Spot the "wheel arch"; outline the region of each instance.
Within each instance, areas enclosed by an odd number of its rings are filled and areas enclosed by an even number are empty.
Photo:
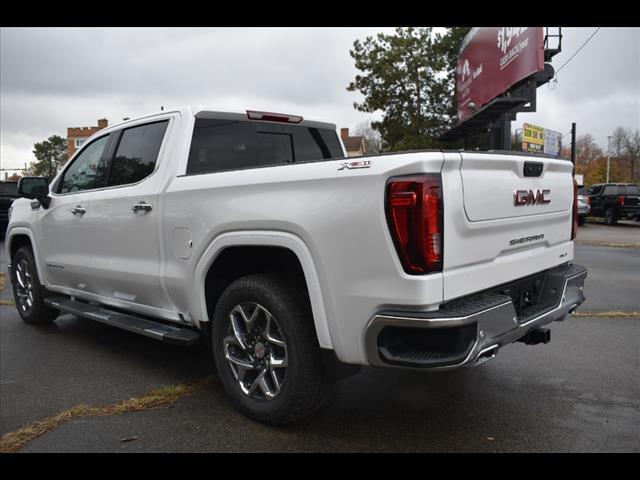
[[[46,278],[40,264],[36,243],[34,239],[34,236],[30,229],[23,227],[14,227],[9,230],[5,237],[6,247],[6,252],[10,261],[11,262],[18,249],[24,246],[29,246],[33,253],[34,258],[39,279],[46,287]]]
[[[209,312],[216,305],[207,302],[207,282],[209,277],[209,286],[211,286],[210,274],[215,271],[217,259],[222,259],[234,249],[242,249],[279,248],[282,252],[277,254],[291,258],[295,258],[302,274],[308,293],[312,311],[317,338],[320,346],[329,349],[333,348],[330,336],[325,306],[318,274],[314,261],[309,249],[303,240],[297,236],[286,232],[268,231],[241,231],[223,233],[214,239],[205,250],[196,266],[194,282],[197,294],[196,302],[200,313],[199,317],[208,323],[210,317]],[[215,291],[219,296],[223,288],[220,284]],[[201,329],[209,326],[201,325]]]

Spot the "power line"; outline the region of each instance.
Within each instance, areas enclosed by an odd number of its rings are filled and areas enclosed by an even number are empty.
[[[555,75],[557,76],[557,75],[563,67],[567,65],[584,47],[595,35],[601,28],[602,27],[598,27],[591,35],[567,61],[557,70]]]

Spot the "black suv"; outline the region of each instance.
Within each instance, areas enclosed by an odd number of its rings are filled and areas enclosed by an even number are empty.
[[[8,223],[9,218],[8,212],[11,205],[16,198],[18,198],[18,183],[14,181],[0,181],[0,238],[4,238]]]
[[[593,216],[605,217],[605,223],[609,225],[615,225],[619,219],[628,218],[640,217],[640,187],[634,184],[614,183],[606,183],[593,185],[588,190],[591,213],[589,213]]]

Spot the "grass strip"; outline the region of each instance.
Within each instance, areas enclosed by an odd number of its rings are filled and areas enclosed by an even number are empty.
[[[576,317],[600,317],[615,318],[619,318],[640,317],[640,311],[609,311],[601,312],[579,311],[581,312],[576,312],[571,316]]]
[[[33,422],[15,431],[3,435],[0,439],[0,453],[16,453],[36,438],[52,430],[73,419],[81,417],[97,417],[117,415],[126,413],[172,406],[177,400],[194,393],[206,385],[212,382],[212,377],[204,379],[198,379],[188,383],[170,386],[165,386],[148,392],[140,396],[131,398],[112,405],[100,407],[84,405],[79,405],[38,421]]]
[[[640,248],[640,242],[630,243],[616,243],[600,241],[576,240],[575,239],[575,243],[579,245],[600,246],[612,247],[623,248]]]

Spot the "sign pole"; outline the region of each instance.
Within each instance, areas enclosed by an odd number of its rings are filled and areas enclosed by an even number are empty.
[[[611,136],[608,136],[608,140],[607,157],[607,170],[606,183],[609,183],[610,177],[610,142]]]

